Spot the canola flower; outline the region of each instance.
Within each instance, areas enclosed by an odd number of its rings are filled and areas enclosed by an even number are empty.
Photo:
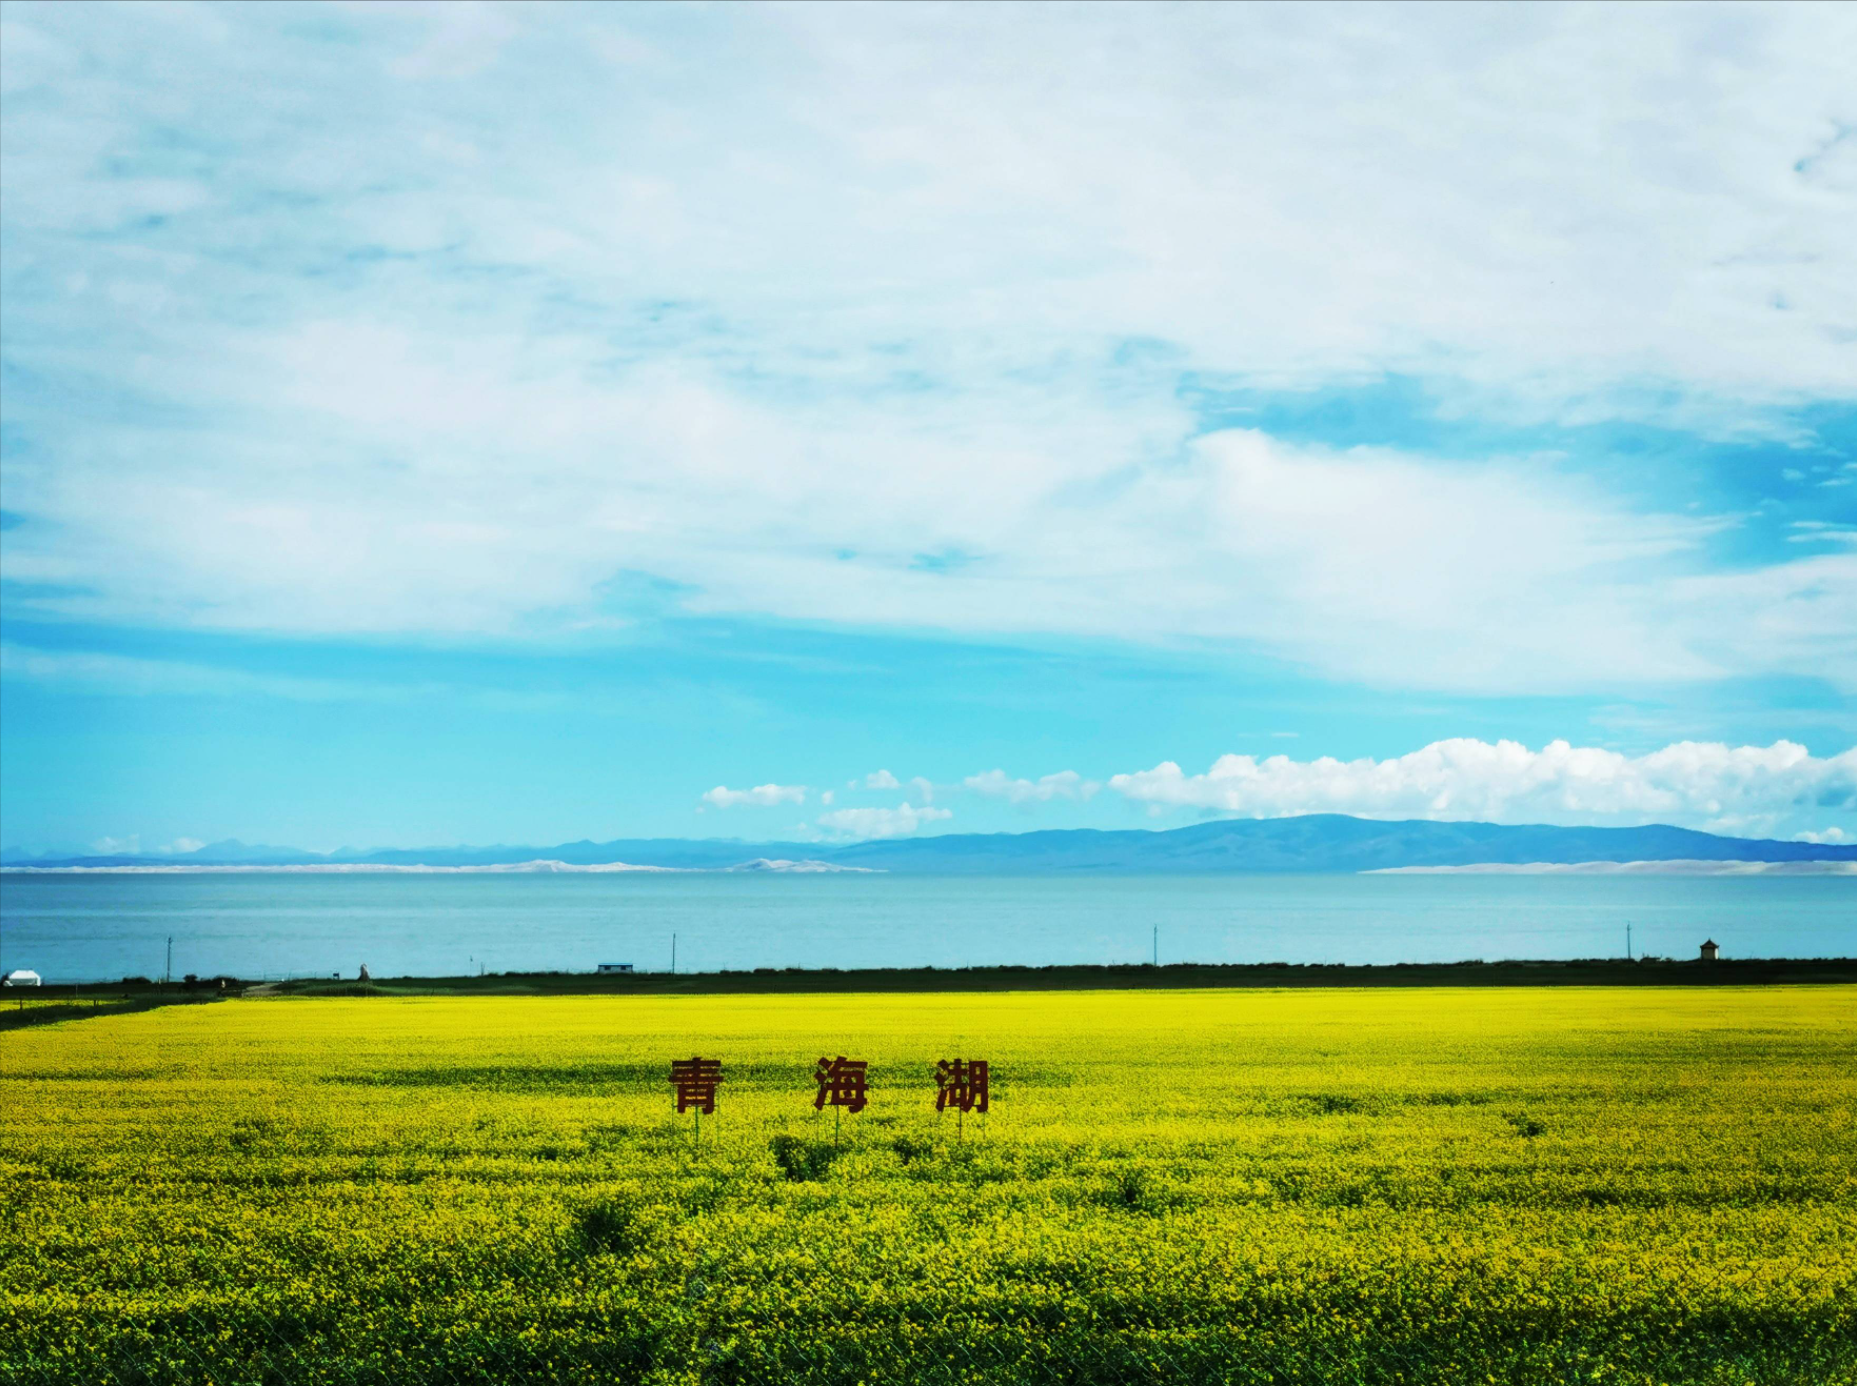
[[[1857,1382],[1857,988],[1504,989],[250,1000],[77,1021],[0,1034],[0,1383],[783,1382],[1780,1383]],[[991,1114],[961,1123],[934,1112],[934,1063],[959,1054],[991,1061]],[[810,1075],[822,1052],[868,1058],[870,1103],[834,1136]],[[665,1081],[671,1058],[720,1056],[727,1076],[698,1146]]]

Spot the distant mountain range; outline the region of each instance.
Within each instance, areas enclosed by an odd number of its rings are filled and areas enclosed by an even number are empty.
[[[370,850],[344,849],[325,854],[227,840],[187,853],[32,858],[10,849],[0,859],[8,869],[92,868],[167,869],[181,868],[414,869],[629,866],[660,869],[821,871],[837,867],[922,875],[1340,873],[1417,868],[1605,862],[1788,863],[1857,861],[1857,846],[1732,838],[1664,825],[1624,828],[1524,826],[1424,821],[1383,822],[1338,815],[1311,815],[1263,820],[1223,820],[1163,831],[1060,830],[869,841],[834,847],[802,843],[747,843],[733,840],[629,839],[539,847],[513,846]]]

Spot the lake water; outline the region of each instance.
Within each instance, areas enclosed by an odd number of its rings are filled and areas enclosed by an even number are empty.
[[[1636,952],[1688,958],[1711,936],[1728,956],[1857,956],[1857,881],[1848,878],[1379,876],[934,878],[874,875],[639,875],[226,875],[0,876],[0,968],[32,967],[52,983],[161,976],[171,935],[174,974],[261,976],[353,975],[364,962],[375,976],[590,969],[600,963],[632,963],[641,970],[668,969],[675,934],[679,971],[783,967],[1113,963],[1147,961],[1157,928],[1161,962],[1373,963],[1622,956],[1629,921]]]

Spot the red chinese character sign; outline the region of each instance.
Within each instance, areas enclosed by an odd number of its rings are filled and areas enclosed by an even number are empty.
[[[693,1108],[702,1113],[714,1114],[717,1089],[722,1080],[720,1060],[694,1057],[688,1060],[673,1060],[668,1080],[676,1087],[677,1110],[680,1114]]]
[[[989,1107],[989,1067],[987,1061],[956,1058],[939,1060],[934,1074],[937,1086],[936,1110],[939,1114],[952,1107],[957,1113],[957,1135],[961,1132],[964,1115],[970,1111],[985,1115]]]
[[[718,1085],[723,1081],[720,1060],[693,1057],[688,1060],[672,1060],[668,1081],[674,1085],[678,1114],[693,1110],[694,1139],[700,1141],[700,1115],[714,1113]]]
[[[867,1103],[867,1062],[838,1057],[829,1059],[824,1057],[819,1059],[814,1076],[818,1089],[815,1098],[815,1109],[822,1110],[828,1105],[855,1113],[862,1110]]]
[[[952,1107],[963,1113],[972,1111],[984,1114],[988,1111],[989,1095],[989,1074],[987,1060],[942,1059],[938,1062],[935,1076],[937,1085],[936,1111],[940,1112]]]
[[[867,1061],[853,1060],[841,1055],[834,1058],[820,1057],[814,1075],[817,1090],[814,1102],[815,1110],[822,1111],[828,1104],[835,1110],[835,1141],[840,1117],[844,1110],[856,1114],[867,1105]]]
[[[957,1113],[957,1128],[967,1112],[985,1115],[990,1107],[990,1069],[987,1060],[958,1058],[938,1060],[934,1073],[936,1092],[935,1108],[938,1114],[951,1109]],[[819,1113],[829,1106],[834,1110],[835,1141],[843,1112],[858,1113],[869,1104],[868,1062],[841,1056],[819,1058],[813,1074],[816,1089],[813,1105]],[[717,1091],[723,1080],[721,1060],[696,1057],[671,1061],[668,1081],[674,1086],[677,1114],[692,1113],[694,1139],[700,1143],[701,1116],[716,1111]]]

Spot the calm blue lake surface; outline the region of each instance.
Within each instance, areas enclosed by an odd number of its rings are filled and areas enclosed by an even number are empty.
[[[374,975],[453,975],[476,971],[587,970],[607,961],[668,969],[676,934],[679,970],[772,967],[1109,963],[1147,960],[1156,927],[1161,962],[1385,962],[1621,956],[1629,920],[1637,951],[1689,958],[1708,936],[1729,956],[1857,956],[1857,879],[1352,876],[937,879],[899,876],[601,875],[369,876],[254,875],[0,876],[0,968],[32,967],[53,982],[162,974],[166,938],[173,936],[173,974],[264,976],[354,974],[364,962]]]

